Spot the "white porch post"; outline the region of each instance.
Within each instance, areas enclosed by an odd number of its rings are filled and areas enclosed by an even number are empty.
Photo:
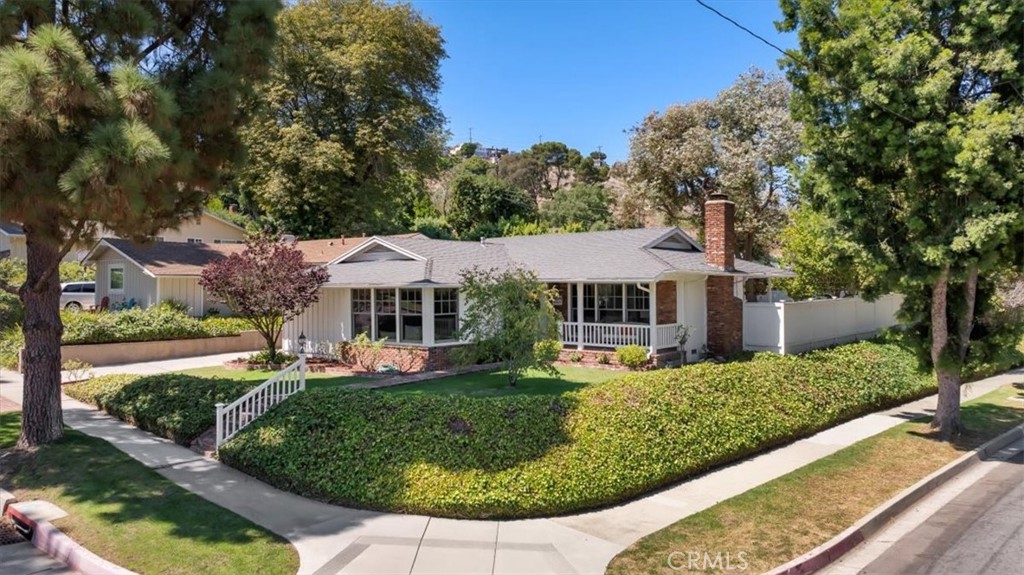
[[[649,282],[649,314],[650,332],[649,337],[650,355],[653,357],[658,348],[657,341],[657,304],[656,281]]]
[[[422,293],[422,318],[423,322],[422,339],[423,346],[432,346],[435,342],[434,315],[435,311],[434,298],[434,288],[423,288]]]
[[[584,319],[583,312],[583,283],[576,283],[576,317],[577,323],[576,328],[577,350],[584,350],[584,337],[583,323]]]

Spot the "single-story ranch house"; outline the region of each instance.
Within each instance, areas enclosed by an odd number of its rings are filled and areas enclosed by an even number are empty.
[[[449,364],[448,351],[462,343],[456,337],[466,302],[459,289],[461,272],[473,268],[524,267],[559,292],[555,304],[562,316],[560,331],[567,353],[594,356],[631,343],[648,348],[651,357],[661,360],[678,357],[677,334],[684,325],[690,333],[685,348],[686,360],[699,359],[705,352],[722,356],[745,348],[786,353],[867,337],[892,324],[898,299],[870,303],[856,298],[815,302],[763,303],[743,302],[744,282],[756,278],[791,277],[793,272],[735,258],[734,203],[716,194],[705,204],[706,246],[701,245],[677,227],[638,229],[486,239],[479,242],[435,240],[419,234],[295,242],[311,265],[326,265],[331,278],[322,288],[319,301],[285,325],[281,346],[288,351],[298,351],[300,335],[306,336],[308,350],[324,350],[363,333],[389,342],[383,359],[414,356],[413,369],[442,369]],[[143,246],[123,240],[103,239],[86,258],[97,265],[97,302],[107,296],[111,303],[133,299],[142,307],[167,299],[182,301],[199,316],[222,305],[205,296],[197,280],[205,265],[245,246],[161,242]]]
[[[714,354],[727,354],[742,349],[743,283],[746,279],[793,276],[789,271],[734,258],[733,203],[722,197],[715,197],[706,204],[707,250],[676,227],[496,238],[473,242],[437,240],[419,236],[370,238],[327,265],[330,276],[317,303],[286,325],[283,342],[285,348],[295,350],[298,336],[304,334],[312,343],[345,341],[365,331],[374,339],[385,338],[397,345],[423,348],[425,368],[440,368],[447,364],[447,349],[460,343],[456,338],[460,314],[467,304],[459,292],[460,272],[474,267],[487,268],[523,267],[536,273],[539,279],[559,290],[555,303],[562,315],[561,334],[565,346],[578,351],[599,350],[603,353],[631,343],[648,348],[652,356],[677,352],[677,331],[682,325],[691,328],[686,355],[696,359],[704,347]]]

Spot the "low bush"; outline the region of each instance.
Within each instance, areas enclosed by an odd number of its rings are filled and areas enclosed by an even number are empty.
[[[915,355],[897,346],[864,342],[798,356],[759,355],[747,363],[691,365],[678,369],[643,372],[555,397],[520,395],[484,398],[462,396],[385,394],[371,391],[315,390],[298,395],[261,418],[220,449],[223,461],[281,488],[343,505],[440,516],[481,518],[541,516],[579,511],[619,502],[727,462],[815,432],[850,418],[932,393],[935,387],[929,375],[918,372]]]
[[[616,348],[615,353],[618,363],[627,367],[632,370],[637,370],[649,365],[648,349],[638,345],[627,345]]]
[[[215,424],[216,402],[232,402],[260,383],[259,381],[239,381],[220,378],[204,378],[178,374],[163,374],[148,376],[129,374],[117,374],[99,377],[83,382],[65,386],[63,392],[77,400],[92,404],[109,413],[142,429],[186,445]]]
[[[247,328],[242,319],[217,317],[200,320],[189,316],[170,305],[161,305],[145,309],[135,308],[121,311],[93,313],[63,312],[61,316],[65,329],[62,344],[87,344],[168,340],[236,335]]]

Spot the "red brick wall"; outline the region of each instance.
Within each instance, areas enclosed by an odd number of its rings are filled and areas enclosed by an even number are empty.
[[[676,281],[661,281],[656,283],[656,318],[658,325],[676,323],[677,317]]]
[[[378,365],[395,365],[402,373],[414,373],[424,371],[446,370],[455,367],[456,360],[454,356],[455,350],[466,346],[460,345],[427,348],[423,347],[397,345],[386,345],[381,351]]]
[[[724,356],[742,350],[743,312],[743,301],[733,295],[733,276],[708,276],[706,288],[707,322],[707,346],[710,352],[715,355]]]
[[[735,204],[725,198],[724,194],[713,194],[711,199],[705,203],[705,257],[708,264],[720,269],[730,271],[734,269],[736,242],[734,227],[734,220]]]

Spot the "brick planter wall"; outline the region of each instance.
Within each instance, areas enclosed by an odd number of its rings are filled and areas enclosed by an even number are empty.
[[[382,365],[388,364],[397,366],[403,373],[412,373],[428,371],[448,370],[455,366],[455,350],[462,348],[466,345],[459,345],[439,347],[426,347],[395,345],[387,345],[382,349],[379,364]]]

